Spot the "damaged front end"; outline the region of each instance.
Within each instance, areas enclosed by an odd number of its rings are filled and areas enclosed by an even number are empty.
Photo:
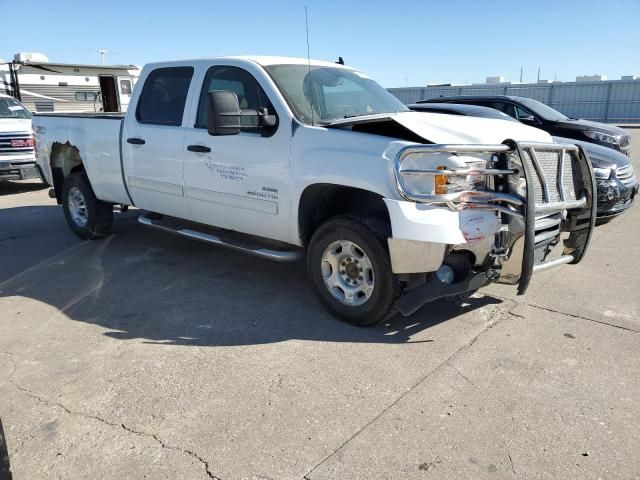
[[[594,173],[585,152],[579,146],[550,143],[519,142],[508,140],[498,145],[419,145],[403,148],[394,158],[394,171],[398,190],[404,199],[417,205],[430,205],[467,215],[482,211],[497,224],[490,238],[481,237],[475,238],[463,231],[466,241],[470,244],[482,239],[473,255],[477,261],[446,281],[438,275],[433,275],[424,283],[410,290],[398,300],[397,307],[402,314],[409,315],[429,301],[474,290],[490,282],[517,285],[520,296],[526,292],[533,273],[564,264],[576,264],[583,258],[595,225],[597,200]],[[461,246],[448,243],[444,258],[456,258],[455,253]],[[427,184],[429,193],[421,192],[419,186]],[[558,256],[556,248],[562,241],[564,247]],[[438,158],[444,159],[438,166]]]

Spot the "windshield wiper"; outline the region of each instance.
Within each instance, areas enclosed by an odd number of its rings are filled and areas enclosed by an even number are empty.
[[[353,118],[363,116],[373,115],[383,113],[385,112],[368,112],[366,113],[362,113],[348,114],[343,116],[343,119]]]

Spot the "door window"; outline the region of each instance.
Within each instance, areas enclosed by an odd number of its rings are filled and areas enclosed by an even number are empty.
[[[513,118],[517,118],[515,107],[513,104],[504,102],[491,102],[488,106],[495,109],[500,111],[508,115]]]
[[[151,72],[146,80],[138,102],[136,117],[139,123],[148,124],[181,126],[183,114],[189,87],[194,71],[192,67],[170,67],[157,69]]]
[[[120,85],[121,93],[124,95],[131,95],[132,91],[132,85],[130,80],[126,79],[122,79],[121,81],[120,79]]]
[[[263,90],[253,76],[239,67],[216,66],[209,69],[204,81],[200,97],[195,128],[206,128],[208,92],[219,90],[234,92],[238,97],[240,109],[243,114],[240,120],[244,132],[258,132],[258,122],[257,111],[266,108],[269,115],[275,115],[275,111],[271,103]]]
[[[518,120],[532,122],[536,122],[538,121],[536,117],[532,113],[527,110],[524,109],[519,106],[515,106],[517,117]]]

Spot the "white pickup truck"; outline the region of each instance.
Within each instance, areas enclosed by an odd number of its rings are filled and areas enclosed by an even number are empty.
[[[34,150],[34,142],[31,115],[27,109],[18,101],[11,96],[0,94],[0,180],[19,180],[37,177],[36,162]]]
[[[284,57],[228,57],[149,64],[143,70],[126,115],[37,115],[34,119],[38,161],[74,232],[86,240],[109,234],[115,204],[132,205],[146,211],[139,218],[143,224],[275,260],[295,260],[305,255],[311,283],[323,304],[337,317],[357,325],[371,325],[398,311],[407,316],[431,300],[470,293],[491,281],[517,285],[522,295],[535,271],[582,260],[595,224],[594,174],[584,153],[574,145],[557,145],[546,132],[509,121],[412,112],[362,72],[340,64]]]

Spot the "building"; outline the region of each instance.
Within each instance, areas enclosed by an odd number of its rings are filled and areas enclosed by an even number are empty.
[[[604,81],[608,80],[606,75],[601,75],[595,74],[597,75],[587,75],[577,76],[576,78],[576,82],[593,82]]]

